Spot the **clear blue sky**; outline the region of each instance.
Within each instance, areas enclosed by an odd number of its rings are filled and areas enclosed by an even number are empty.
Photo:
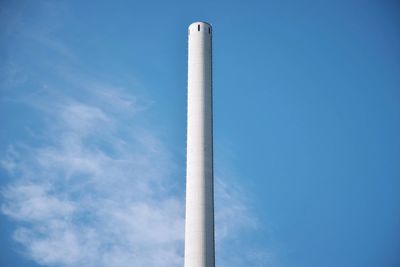
[[[217,267],[259,266],[284,267],[400,267],[400,5],[395,1],[284,1],[3,1],[0,10],[0,170],[1,204],[0,227],[0,265],[5,267],[68,266],[125,267],[182,266],[183,248],[187,56],[187,25],[196,20],[208,21],[214,26],[214,115],[217,241]]]

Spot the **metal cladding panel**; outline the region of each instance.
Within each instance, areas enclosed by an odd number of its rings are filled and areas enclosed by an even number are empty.
[[[186,201],[185,242],[185,267],[215,267],[214,222],[213,172],[213,146],[212,123],[212,28],[208,23],[200,22],[195,22],[189,26],[188,57],[188,99],[187,144]]]

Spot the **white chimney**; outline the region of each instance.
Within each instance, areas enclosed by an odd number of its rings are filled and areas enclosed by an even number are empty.
[[[185,252],[184,267],[215,267],[214,226],[214,208],[213,185],[213,137],[212,92],[212,28],[210,24],[203,22],[196,22],[189,25],[188,48],[188,107],[187,130],[187,161],[186,184],[186,207],[185,230]]]

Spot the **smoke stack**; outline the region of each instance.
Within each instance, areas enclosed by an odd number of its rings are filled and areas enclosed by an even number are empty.
[[[210,24],[203,22],[196,22],[189,25],[188,48],[188,100],[187,135],[187,160],[186,183],[186,207],[185,230],[185,252],[184,267],[215,267],[214,222],[213,171],[213,136],[212,103],[212,28]]]

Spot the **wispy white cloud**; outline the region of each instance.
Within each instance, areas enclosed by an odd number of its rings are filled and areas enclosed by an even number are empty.
[[[14,236],[26,249],[27,255],[39,263],[50,266],[56,265],[69,266],[178,266],[181,260],[183,214],[182,201],[168,190],[169,170],[167,166],[174,164],[165,156],[167,152],[160,141],[146,130],[135,130],[141,127],[124,127],[129,129],[128,137],[117,132],[121,125],[117,117],[105,113],[101,108],[80,102],[65,102],[63,99],[53,113],[46,130],[48,142],[39,147],[24,147],[20,153],[11,152],[3,159],[2,164],[5,168],[21,175],[3,190],[4,203],[2,207],[3,213],[16,221],[18,226]],[[110,99],[109,106],[114,105],[115,97]]]
[[[216,231],[217,233],[216,237],[217,241],[223,241],[227,239],[234,233],[244,228],[247,229],[253,230],[257,229],[258,222],[255,216],[252,216],[243,193],[230,179],[229,185],[226,179],[217,176],[215,180],[215,191],[217,206],[217,211],[214,219],[218,222]],[[229,207],[224,207],[221,205],[226,205],[227,203]],[[230,222],[233,219],[235,223]],[[237,237],[234,234],[233,237]]]

